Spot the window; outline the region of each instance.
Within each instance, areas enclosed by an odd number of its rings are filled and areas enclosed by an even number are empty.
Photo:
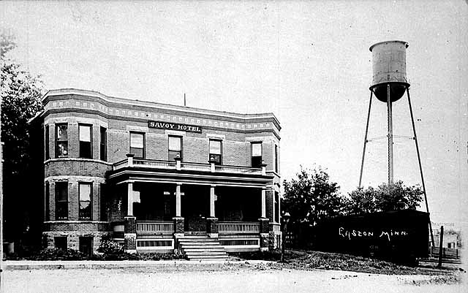
[[[280,219],[279,221],[280,214],[279,216],[280,208],[280,201],[279,192],[275,191],[274,194],[275,213],[274,218],[274,222],[275,222],[279,223]]]
[[[256,168],[260,168],[262,163],[262,143],[260,142],[254,142],[252,143],[251,144],[251,161],[252,167]]]
[[[63,250],[67,250],[67,239],[66,235],[65,237],[61,236],[63,237],[54,237],[54,240],[55,248]]]
[[[46,160],[49,159],[50,159],[49,144],[49,125],[46,125],[45,128],[45,140],[44,138],[45,144],[45,156]]]
[[[56,220],[64,220],[68,219],[68,182],[56,182],[55,185],[55,191],[56,213]]]
[[[93,237],[79,237],[79,251],[89,256],[91,256],[93,252]]]
[[[46,206],[45,215],[45,220],[48,221],[50,220],[50,202],[49,204],[50,196],[50,187],[49,182],[46,182],[45,187],[45,208]]]
[[[279,171],[279,162],[278,151],[278,147],[275,143],[274,156],[274,160],[275,172],[278,173]]]
[[[103,161],[107,161],[107,132],[106,128],[102,127],[100,129],[100,159]]]
[[[107,193],[107,185],[105,184],[100,184],[100,220],[103,221],[107,221],[107,201],[106,197]]]
[[[169,141],[168,160],[170,161],[174,161],[176,157],[182,159],[182,137],[176,136],[169,136]]]
[[[215,164],[220,165],[222,164],[222,141],[220,140],[210,140],[209,143],[209,160],[210,162],[214,162]]]
[[[145,153],[144,146],[145,145],[144,140],[144,135],[143,133],[139,133],[131,132],[130,135],[130,153],[135,155],[134,156],[137,158],[144,158]]]
[[[56,156],[57,158],[68,157],[68,130],[67,132],[68,125],[66,124],[57,124],[56,127]]]
[[[82,220],[90,220],[91,218],[91,202],[92,190],[91,183],[79,183],[79,219]]]
[[[92,158],[92,139],[91,141],[92,133],[92,129],[90,125],[79,125],[79,157],[82,158]]]

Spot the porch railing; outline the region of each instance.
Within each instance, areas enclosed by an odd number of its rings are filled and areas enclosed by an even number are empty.
[[[213,166],[208,163],[204,164],[202,163],[184,162],[180,162],[180,170],[205,171],[209,172],[232,173],[237,173],[252,174],[261,175],[265,173],[261,168],[255,168],[239,166],[219,165]],[[117,162],[113,166],[113,170],[118,170],[127,167],[135,166],[142,167],[158,169],[170,169],[177,170],[177,165],[175,161],[154,160],[146,159],[142,159],[130,158],[132,159],[127,159]]]
[[[216,166],[216,171],[232,173],[245,173],[260,174],[262,173],[262,169],[260,168],[250,168],[234,166],[220,165],[218,166]]]
[[[245,222],[238,221],[234,222],[218,222],[218,230],[220,234],[252,234],[259,233],[260,231],[260,224],[257,222]]]
[[[142,235],[167,234],[170,234],[174,232],[174,226],[173,222],[138,222],[138,220],[136,226],[137,224],[136,230],[137,228],[137,234]]]

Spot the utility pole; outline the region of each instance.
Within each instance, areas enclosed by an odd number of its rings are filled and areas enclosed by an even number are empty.
[[[0,293],[3,292],[3,285],[4,281],[3,274],[3,257],[4,253],[3,244],[3,217],[4,219],[3,213],[4,209],[3,200],[3,144],[1,136],[2,129],[1,124],[1,116],[2,110],[1,112],[2,100],[0,96]]]

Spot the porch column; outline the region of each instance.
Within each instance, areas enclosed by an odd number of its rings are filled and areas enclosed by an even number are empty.
[[[210,217],[213,218],[215,217],[215,185],[211,185],[210,188]]]
[[[216,199],[215,190],[216,185],[211,185],[210,188],[210,213],[208,218],[207,219],[207,233],[210,237],[214,238],[218,238],[218,218],[215,217],[215,197]]]
[[[269,220],[266,216],[266,187],[263,187],[261,191],[261,218],[259,219],[260,229],[260,250],[263,251],[267,251],[269,246],[268,240],[269,236]]]
[[[185,224],[184,219],[181,215],[181,183],[177,183],[176,186],[176,190],[175,194],[176,198],[176,214],[174,218],[173,217],[174,225],[174,234],[176,238],[178,238],[183,237]]]
[[[136,219],[133,215],[133,208],[134,196],[133,183],[134,182],[130,181],[126,184],[128,185],[127,194],[127,214],[124,218],[124,248],[126,252],[131,253],[136,253],[136,240],[137,236],[136,231]]]
[[[127,216],[133,216],[133,203],[134,199],[133,192],[133,182],[128,182],[127,201]]]
[[[262,188],[261,195],[261,218],[266,218],[266,188]]]
[[[181,184],[179,183],[177,183],[176,188],[176,217],[181,217]]]

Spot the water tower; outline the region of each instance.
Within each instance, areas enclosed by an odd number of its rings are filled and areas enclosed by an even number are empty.
[[[388,132],[387,136],[388,142],[388,181],[389,187],[393,182],[393,134],[392,111],[392,104],[402,98],[406,91],[407,96],[412,126],[414,136],[412,138],[415,142],[416,149],[427,212],[429,211],[419,149],[414,120],[409,91],[410,84],[408,83],[406,75],[406,49],[409,45],[403,41],[387,41],[374,44],[370,48],[373,59],[373,77],[372,84],[370,88],[370,96],[364,143],[361,168],[359,182],[359,187],[361,187],[365,156],[367,143],[369,142],[368,137],[369,122],[373,97],[374,96],[380,101],[387,104]]]

